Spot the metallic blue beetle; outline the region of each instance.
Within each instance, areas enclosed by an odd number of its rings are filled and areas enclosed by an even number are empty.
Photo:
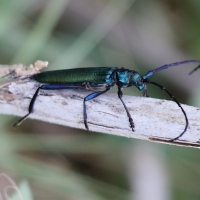
[[[146,75],[142,76],[136,71],[122,68],[120,69],[116,67],[81,68],[48,71],[33,75],[31,79],[43,84],[38,87],[31,101],[29,107],[29,113],[19,120],[14,126],[19,125],[30,115],[33,111],[34,104],[40,89],[45,90],[71,89],[84,89],[94,91],[83,99],[83,111],[84,123],[87,130],[89,130],[87,121],[86,102],[99,96],[109,91],[115,84],[118,88],[118,96],[122,103],[126,111],[132,131],[134,131],[135,126],[132,118],[122,98],[123,94],[122,92],[122,88],[133,86],[137,87],[143,94],[143,96],[148,97],[148,92],[146,84],[152,84],[158,87],[164,91],[175,101],[182,111],[184,115],[186,123],[185,127],[182,133],[178,136],[170,141],[173,141],[179,138],[186,132],[188,125],[188,119],[186,114],[180,103],[176,99],[171,93],[158,83],[154,82],[149,79],[155,72],[179,65],[191,63],[200,63],[200,60],[185,60],[187,61],[178,62],[164,65],[148,72]],[[199,66],[190,73],[190,74],[197,70]]]

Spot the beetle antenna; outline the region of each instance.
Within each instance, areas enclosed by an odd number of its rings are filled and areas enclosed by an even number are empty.
[[[196,68],[191,71],[188,75],[190,75],[196,71],[200,68],[200,66],[199,64]]]
[[[194,63],[200,63],[200,60],[184,60],[186,61],[177,62],[169,64],[166,64],[162,66],[150,71],[144,76],[143,75],[143,79],[146,79],[153,75],[155,72],[160,71],[166,69],[170,67],[173,67],[185,64]],[[197,70],[200,66],[200,65],[191,72],[190,73],[190,74]]]
[[[179,139],[186,131],[188,127],[189,123],[188,124],[188,119],[185,111],[181,105],[171,93],[161,85],[148,79],[145,79],[147,80],[143,80],[147,83],[152,84],[158,87],[162,90],[166,92],[171,98],[171,99],[175,101],[178,106],[179,106],[183,113],[185,117],[186,124],[183,132],[178,136],[173,139],[169,140],[169,142],[173,142],[175,140]]]

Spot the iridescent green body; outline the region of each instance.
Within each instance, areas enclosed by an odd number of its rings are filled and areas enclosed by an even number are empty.
[[[64,84],[69,83],[86,82],[101,83],[110,83],[112,82],[111,73],[112,75],[113,71],[117,69],[116,67],[111,68],[107,67],[100,67],[96,68],[92,67],[93,68],[83,68],[67,69],[51,71],[44,72],[37,74],[36,74],[32,77],[37,81],[43,83],[52,83],[50,84],[59,83]]]
[[[94,91],[98,91],[106,89],[106,87],[112,87],[117,84],[118,85],[122,88],[125,87],[133,86],[134,85],[140,90],[144,89],[145,85],[145,84],[140,81],[142,77],[141,76],[141,75],[136,72],[135,71],[122,68],[121,69],[114,67],[94,67],[90,68],[83,68],[67,69],[51,71],[44,72],[37,74],[33,75],[33,79],[41,83],[51,84],[52,85],[56,84],[63,85],[69,84],[74,85],[85,85],[85,89],[89,89]]]

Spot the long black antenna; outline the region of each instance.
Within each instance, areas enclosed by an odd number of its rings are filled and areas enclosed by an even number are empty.
[[[175,101],[178,106],[179,106],[183,113],[185,117],[186,124],[183,132],[178,136],[173,139],[169,140],[169,142],[173,142],[173,141],[178,139],[185,133],[187,129],[189,124],[187,116],[185,111],[181,105],[171,93],[166,89],[165,88],[165,87],[159,84],[148,79],[146,79],[143,81],[149,84],[152,84],[158,87],[162,90],[166,92],[171,98],[171,99]]]
[[[200,63],[200,60],[184,60],[186,61],[177,62],[169,64],[166,64],[150,71],[144,76],[143,75],[143,79],[146,79],[153,75],[155,72],[160,71],[166,69],[170,67],[173,67],[185,64],[194,63]],[[200,66],[200,65],[191,72],[190,73],[190,74],[197,70]]]
[[[196,68],[191,71],[188,75],[190,75],[196,71],[200,68],[200,66],[199,64]]]

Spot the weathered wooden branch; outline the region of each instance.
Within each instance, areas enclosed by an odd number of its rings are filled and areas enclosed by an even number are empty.
[[[175,102],[158,99],[132,96],[124,96],[123,98],[131,114],[135,124],[135,132],[132,133],[126,113],[120,101],[117,96],[117,94],[108,93],[88,102],[87,103],[88,120],[89,130],[94,131],[121,136],[148,140],[180,145],[185,146],[200,147],[200,109],[192,106],[182,105],[186,112],[189,120],[189,127],[186,133],[178,140],[172,143],[168,142],[168,140],[172,139],[180,134],[184,130],[185,124],[185,120],[182,112]],[[30,118],[48,122],[81,129],[85,129],[83,121],[83,99],[90,91],[70,90],[48,91],[42,90],[35,104],[34,111],[29,117]],[[0,66],[0,76],[11,78],[15,78],[12,83],[0,84],[4,86],[0,90],[0,113],[21,116],[27,114],[30,101],[39,84],[39,83],[24,78],[34,73],[38,73],[40,69],[47,66],[47,62],[37,62],[37,63],[26,68],[22,65],[8,66]]]

